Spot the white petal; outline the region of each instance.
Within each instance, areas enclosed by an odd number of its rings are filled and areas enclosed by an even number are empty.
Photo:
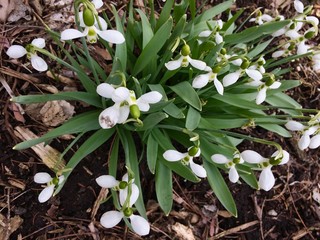
[[[180,57],[180,58],[176,60],[170,61],[167,63],[165,63],[166,68],[171,71],[174,70],[175,70],[181,67],[182,62],[183,58],[183,56]]]
[[[197,88],[198,89],[203,87],[207,85],[209,81],[209,79],[210,73],[206,74],[203,74],[199,75],[193,80],[192,85],[193,88]]]
[[[266,97],[266,95],[267,87],[263,87],[263,88],[259,90],[256,98],[256,104],[258,104],[258,105],[265,101]]]
[[[286,164],[289,160],[290,158],[290,154],[286,151],[284,150],[282,151],[283,155],[281,161],[279,164],[280,165]],[[279,151],[277,151],[273,153],[271,157],[276,157],[278,155]]]
[[[195,163],[191,160],[190,161],[190,166],[191,170],[195,173],[195,175],[201,178],[205,178],[207,175],[206,171],[203,166],[200,165]]]
[[[105,188],[112,188],[118,186],[119,182],[119,181],[114,178],[113,176],[109,175],[103,175],[97,178],[96,179],[97,184],[102,187]]]
[[[231,85],[235,83],[239,78],[241,73],[241,69],[240,71],[235,71],[237,72],[230,73],[225,76],[222,81],[223,82],[223,86],[225,86],[226,87]]]
[[[215,36],[215,41],[218,45],[219,44],[223,42],[223,37],[217,32]]]
[[[137,215],[132,215],[130,216],[131,224],[133,229],[137,234],[141,236],[148,235],[150,231],[150,225],[148,221],[142,217]]]
[[[112,94],[112,99],[115,103],[119,103],[125,101],[129,98],[130,94],[129,90],[127,88],[123,87],[118,87],[117,90],[116,88]]]
[[[181,153],[175,150],[168,150],[164,152],[163,156],[166,160],[171,161],[177,161],[181,160],[189,154],[185,153]]]
[[[230,62],[234,65],[239,66],[242,64],[242,59],[237,59]]]
[[[304,125],[299,122],[291,120],[289,120],[285,125],[285,126],[288,130],[295,131],[302,131],[305,127]]]
[[[192,59],[188,56],[187,57],[188,59],[190,64],[195,68],[199,69],[200,70],[205,70],[206,66],[207,66],[206,63],[200,60]]]
[[[248,76],[256,81],[260,81],[261,80],[263,76],[262,75],[258,70],[251,69],[247,69],[245,70]]]
[[[140,99],[144,101],[145,102],[153,104],[159,102],[162,98],[162,94],[158,93],[160,92],[155,91],[151,91],[151,92],[146,93],[141,96],[138,100]]]
[[[61,32],[61,38],[59,39],[64,40],[69,40],[78,38],[83,37],[87,35],[85,32],[80,32],[79,30],[73,29],[67,29]]]
[[[123,213],[122,213],[118,211],[108,211],[101,216],[100,221],[101,225],[106,228],[111,228],[115,226],[121,221],[123,217]]]
[[[96,9],[98,9],[102,7],[103,5],[103,1],[101,0],[92,0],[92,2],[94,5]]]
[[[136,184],[133,183],[132,186],[132,191],[129,204],[130,207],[135,204],[139,196],[139,189]],[[126,189],[120,189],[119,194],[119,200],[122,207],[127,197],[128,193],[128,188],[124,188]]]
[[[42,190],[38,197],[38,201],[41,203],[48,201],[51,197],[53,195],[54,189],[55,186],[53,185],[51,185],[47,187]]]
[[[96,29],[97,34],[106,41],[112,43],[116,44],[120,44],[126,41],[122,33],[116,30],[103,30],[103,31]]]
[[[262,170],[262,171],[259,178],[259,182],[260,188],[266,191],[268,191],[273,187],[275,183],[275,179],[273,174],[271,170],[271,166],[270,166],[266,168]]]
[[[110,107],[102,111],[99,116],[99,122],[100,126],[104,129],[108,129],[111,128],[116,125],[119,119],[120,111],[119,107],[113,106]]]
[[[197,36],[202,37],[207,37],[211,35],[212,31],[208,30],[200,32],[201,33]]]
[[[269,22],[273,20],[273,16],[272,18],[271,16],[267,14],[263,14],[261,17],[262,20],[266,22]]]
[[[294,1],[294,6],[295,10],[299,13],[303,13],[304,7],[303,3],[301,1],[297,0]]]
[[[318,129],[320,127],[316,126],[312,126],[308,128],[305,132],[305,134],[310,135],[314,134]]]
[[[306,21],[311,22],[312,25],[317,26],[319,25],[319,19],[317,17],[313,16],[307,16],[305,17]]]
[[[46,71],[48,68],[48,66],[46,62],[40,57],[34,54],[31,57],[31,64],[33,68],[40,72]]]
[[[273,37],[277,37],[282,35],[286,33],[287,29],[285,26],[284,28],[282,28],[276,31],[272,34]]]
[[[295,30],[290,30],[285,33],[285,35],[289,37],[294,40],[294,39],[298,39],[301,35]]]
[[[138,108],[139,106],[140,111],[146,112],[149,111],[150,107],[150,105],[146,102],[145,102],[140,99],[138,99],[137,102]]]
[[[300,43],[299,43],[297,47],[297,54],[303,54],[307,53],[310,47],[309,45],[306,45],[304,41]]]
[[[130,111],[130,109],[128,105],[123,105],[125,106],[121,106],[119,109],[119,115],[117,123],[120,124],[124,123],[128,118]]]
[[[39,48],[44,48],[45,46],[45,39],[41,38],[37,38],[35,39],[30,43],[33,45]]]
[[[218,93],[221,95],[223,95],[224,89],[224,88],[222,84],[219,80],[215,79],[214,80],[214,84],[216,88]]]
[[[111,85],[107,83],[102,83],[98,85],[96,90],[99,95],[106,98],[111,98],[112,96],[113,91],[114,93],[115,88]]]
[[[241,158],[242,156],[243,160],[249,163],[255,164],[257,163],[261,163],[265,161],[266,159],[267,161],[267,159],[263,157],[258,153],[254,151],[250,150],[246,150],[241,153]]]
[[[275,82],[271,85],[268,87],[271,89],[277,89],[281,86],[281,82],[277,81]]]
[[[22,46],[20,45],[13,45],[9,47],[6,53],[9,57],[14,58],[19,58],[23,56],[27,53],[26,49]]]
[[[309,145],[311,140],[310,141],[310,136],[307,134],[303,134],[299,140],[298,142],[298,146],[300,150],[306,150],[304,149],[308,148]]]
[[[234,183],[236,183],[239,179],[239,175],[235,167],[233,165],[231,168],[230,166],[228,177],[229,175],[229,180]]]
[[[58,185],[60,185],[64,182],[65,178],[65,176],[63,175],[59,176],[58,178],[59,182],[58,180]]]
[[[95,22],[95,25],[97,29],[102,30],[107,30],[108,26],[107,22],[101,17],[99,16],[98,15],[99,23],[97,22]],[[100,22],[100,26],[99,24]],[[100,27],[101,25],[101,29]]]
[[[44,172],[38,172],[40,173],[36,173],[34,177],[34,182],[41,184],[44,184],[49,182],[53,179],[52,178],[48,173]]]
[[[212,161],[219,164],[225,164],[231,161],[231,160],[228,159],[228,158],[221,154],[215,154],[211,156]]]
[[[281,50],[274,52],[272,55],[273,58],[278,58],[284,55],[285,51],[284,50]]]
[[[309,148],[312,149],[318,148],[320,145],[320,136],[319,134],[314,136],[310,139],[310,141]]]

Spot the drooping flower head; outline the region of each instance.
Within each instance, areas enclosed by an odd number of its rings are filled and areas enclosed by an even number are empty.
[[[64,180],[64,176],[62,174],[61,176],[52,178],[48,173],[44,172],[40,172],[34,175],[34,182],[41,184],[46,184],[46,186],[41,192],[38,197],[39,202],[42,203],[48,201],[52,196],[54,192],[55,187],[61,184]]]
[[[42,58],[37,55],[37,48],[42,50],[45,46],[45,40],[42,38],[36,38],[30,43],[32,44],[27,45],[25,49],[22,45],[13,45],[9,47],[6,53],[9,57],[17,59],[22,57],[27,54],[28,59],[30,59],[32,67],[38,71],[41,72],[45,71],[49,68],[47,64]]]
[[[205,178],[207,176],[206,171],[202,166],[194,162],[193,159],[195,157],[199,157],[201,153],[201,151],[199,147],[193,146],[188,149],[188,152],[182,153],[176,150],[168,150],[163,153],[163,157],[168,161],[174,162],[176,161],[180,161],[185,165],[189,165],[194,174],[201,178]]]

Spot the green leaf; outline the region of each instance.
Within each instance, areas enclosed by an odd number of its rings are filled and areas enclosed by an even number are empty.
[[[53,139],[54,138],[67,134],[81,133],[99,129],[100,127],[98,120],[99,115],[101,111],[90,111],[92,112],[88,112],[84,113],[72,118],[68,121],[59,127],[56,128],[50,131],[41,137],[23,142],[18,144],[13,148],[16,150],[22,150],[43,142],[46,142]]]
[[[144,49],[149,41],[152,39],[153,35],[154,35],[149,22],[145,14],[140,9],[136,9],[136,10],[139,14],[141,18],[142,30],[143,38],[142,45],[142,49]]]
[[[258,190],[259,188],[259,186],[256,178],[254,173],[251,168],[242,164],[238,164],[237,167],[236,167],[240,176],[247,184],[253,188]]]
[[[197,128],[200,122],[201,116],[201,114],[196,110],[192,107],[190,106],[187,114],[186,123],[186,128],[191,131],[192,131]]]
[[[169,104],[165,107],[163,109],[167,114],[174,118],[179,118],[177,119],[185,118],[185,115],[184,115],[182,110],[175,105],[174,103],[171,103]]]
[[[80,146],[72,157],[69,161],[65,168],[66,170],[63,174],[65,178],[64,179],[63,183],[58,185],[57,189],[55,190],[54,195],[58,194],[62,188],[66,181],[69,176],[73,170],[83,158],[84,158],[94,151],[104,143],[112,136],[114,132],[114,128],[110,129],[100,129],[93,134]]]
[[[157,165],[155,180],[155,183],[157,199],[161,208],[167,216],[170,212],[172,208],[173,199],[173,195],[172,190],[173,192],[172,185],[172,173],[170,169],[160,162],[158,160]]]
[[[156,112],[148,115],[143,121],[143,126],[141,128],[137,128],[137,131],[144,131],[154,127],[164,119],[168,118],[168,115],[166,113],[160,112]]]
[[[200,23],[198,22],[204,21],[204,22],[208,20],[212,19],[217,15],[223,12],[231,7],[234,1],[232,0],[228,0],[230,1],[225,1],[222,3],[215,6],[211,8],[210,8],[200,15],[196,17],[194,21],[196,23]]]
[[[149,136],[147,142],[147,162],[150,172],[154,174],[155,172],[156,165],[158,156],[158,143],[152,135],[153,134],[149,134]]]
[[[302,114],[300,110],[302,108],[300,104],[299,104],[293,99],[284,93],[280,92],[279,93],[269,96],[267,96],[266,101],[268,103],[273,106],[277,107],[283,111],[291,115],[302,115]]]
[[[143,200],[141,184],[140,175],[140,171],[139,164],[136,151],[136,145],[130,132],[120,128],[118,128],[118,131],[119,135],[123,148],[125,156],[125,161],[127,166],[133,171],[135,178],[135,183],[138,187],[140,191],[138,199],[135,204],[136,207],[141,216],[145,217],[146,219],[146,212]]]
[[[245,95],[239,94],[235,94],[225,93],[223,96],[219,94],[214,95],[212,98],[216,99],[224,103],[228,103],[229,104],[240,108],[249,109],[261,109],[266,110],[266,107],[261,105],[258,105],[254,102],[246,100],[246,99]]]
[[[160,16],[157,22],[156,27],[156,31],[171,17],[171,13],[173,6],[173,5],[175,1],[173,0],[167,0],[164,6],[161,11]]]
[[[246,29],[239,33],[235,33],[230,35],[226,35],[224,38],[225,43],[228,44],[236,44],[249,42],[259,38],[262,36],[271,34],[276,31],[284,27],[290,23],[290,20],[286,20],[282,21],[279,21],[266,23],[262,25],[251,27]]]
[[[135,76],[145,68],[153,59],[157,58],[157,54],[163,46],[167,40],[169,38],[172,27],[173,21],[172,23],[172,18],[169,18],[161,27],[156,33],[143,50],[137,60],[133,70],[133,75]]]
[[[58,93],[53,94],[35,95],[29,95],[13,97],[12,100],[14,102],[25,104],[38,103],[51,101],[58,100],[75,100],[87,103],[87,104],[100,108],[102,108],[101,98],[97,94],[85,92],[60,92]]]
[[[221,203],[233,216],[237,217],[237,209],[232,195],[227,185],[217,167],[212,163],[211,158],[212,153],[211,150],[211,145],[213,145],[206,140],[207,139],[202,138],[200,148],[201,146],[201,152],[205,159],[205,161],[203,161],[203,165],[207,172],[207,175],[208,181],[213,191]]]
[[[273,39],[270,39],[270,40],[257,44],[257,46],[247,54],[247,56],[250,60],[251,59],[255,57],[264,51],[269,45]]]
[[[200,122],[198,126],[199,129],[209,129],[213,130],[224,129],[228,129],[237,128],[241,127],[246,124],[249,120],[244,118],[222,119],[224,118],[201,118]]]
[[[196,109],[200,111],[202,110],[202,107],[201,102],[197,93],[190,84],[189,82],[185,81],[182,82],[170,87],[174,92],[186,102],[192,106]]]
[[[292,137],[292,136],[289,131],[288,131],[284,128],[276,124],[271,124],[273,123],[267,124],[267,123],[265,124],[257,124],[261,127],[278,134],[281,136],[286,137]]]

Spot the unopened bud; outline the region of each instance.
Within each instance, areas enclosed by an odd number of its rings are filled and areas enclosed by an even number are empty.
[[[95,19],[93,14],[91,10],[87,8],[85,8],[85,10],[83,12],[83,20],[86,26],[90,26],[89,27],[94,25]]]

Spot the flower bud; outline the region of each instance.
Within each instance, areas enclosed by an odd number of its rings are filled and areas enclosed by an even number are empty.
[[[197,153],[199,149],[198,147],[194,146],[190,148],[188,152],[188,155],[191,156],[195,156]]]
[[[186,56],[190,55],[191,51],[189,45],[185,44],[182,48],[181,53],[181,55]]]
[[[93,14],[91,10],[87,8],[85,8],[85,10],[83,12],[83,20],[86,26],[90,26],[89,27],[94,25],[95,19]]]
[[[140,116],[140,111],[139,107],[135,104],[134,104],[130,106],[130,112],[131,116],[135,119],[138,119]]]

